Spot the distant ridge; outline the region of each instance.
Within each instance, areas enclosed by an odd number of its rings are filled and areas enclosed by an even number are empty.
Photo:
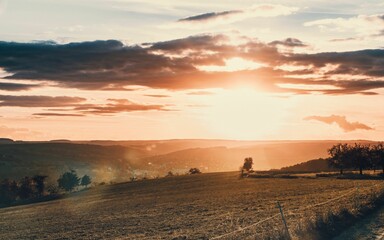
[[[56,142],[61,143],[62,142],[66,143],[70,143],[71,141],[67,139],[54,139],[56,140],[51,140],[48,142]]]
[[[0,138],[0,144],[3,144],[14,143],[14,140],[9,138]]]

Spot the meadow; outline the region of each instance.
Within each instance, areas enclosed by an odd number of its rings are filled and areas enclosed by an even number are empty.
[[[143,239],[259,239],[278,238],[284,230],[281,216],[277,207],[277,202],[281,203],[290,233],[295,238],[295,232],[317,216],[339,211],[344,208],[352,210],[358,205],[366,205],[371,197],[384,189],[384,184],[376,180],[355,180],[304,176],[299,178],[239,178],[237,171],[227,173],[213,173],[170,177],[94,187],[88,190],[75,193],[65,198],[52,201],[0,209],[0,239]]]

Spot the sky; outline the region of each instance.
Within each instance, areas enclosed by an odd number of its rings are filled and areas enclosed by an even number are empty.
[[[354,139],[383,140],[384,132],[384,4],[382,0],[358,1],[259,1],[243,0],[235,1],[135,0],[0,0],[0,137],[22,140],[40,140],[63,139],[80,140],[103,139],[119,140],[132,139],[179,139],[186,138],[256,140],[349,140]]]

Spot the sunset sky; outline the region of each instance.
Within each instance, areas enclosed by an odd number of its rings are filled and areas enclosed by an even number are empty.
[[[384,140],[384,4],[382,0],[334,1],[291,1],[163,0],[0,0],[0,137],[24,140],[81,139],[154,139],[201,138],[252,140],[357,139]]]

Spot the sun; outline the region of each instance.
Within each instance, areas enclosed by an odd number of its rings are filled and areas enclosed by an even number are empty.
[[[217,91],[210,99],[207,103],[210,107],[207,107],[202,115],[208,126],[213,133],[221,138],[244,140],[264,139],[266,136],[275,135],[284,121],[286,104],[284,104],[284,100],[249,88],[237,88],[235,89]]]

